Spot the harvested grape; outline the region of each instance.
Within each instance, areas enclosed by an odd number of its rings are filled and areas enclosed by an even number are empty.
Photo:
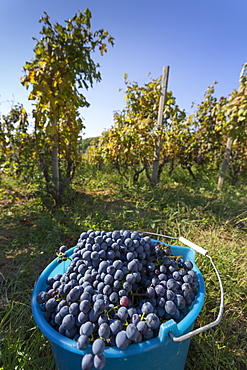
[[[98,338],[93,342],[92,349],[93,354],[98,355],[99,355],[103,354],[105,347],[105,342],[100,338]]]
[[[117,230],[110,232],[88,230],[81,234],[77,244],[70,255],[65,246],[60,247],[59,252],[65,259],[61,259],[58,254],[59,264],[67,259],[65,252],[71,257],[68,267],[64,274],[57,274],[46,279],[47,290],[38,293],[36,299],[40,306],[48,323],[61,334],[76,341],[78,349],[91,351],[82,357],[81,370],[101,369],[105,367],[106,360],[104,352],[107,346],[115,346],[122,351],[132,344],[151,339],[158,335],[160,325],[167,320],[172,319],[178,323],[188,313],[191,305],[195,299],[198,289],[197,277],[191,261],[171,256],[171,247],[152,240],[147,236],[143,237],[139,232],[127,230]]]
[[[121,349],[123,350],[127,348],[130,342],[130,340],[128,339],[126,331],[123,330],[119,332],[118,333],[116,336],[116,346]]]
[[[92,354],[88,353],[89,354],[85,354],[82,358],[81,369],[84,370],[91,370],[93,368],[94,364],[94,356]]]
[[[100,354],[102,355],[95,355],[94,358],[94,367],[97,369],[103,369],[106,363],[106,359],[104,355],[105,354]]]

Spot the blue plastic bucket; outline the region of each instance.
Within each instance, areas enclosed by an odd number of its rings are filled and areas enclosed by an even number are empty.
[[[204,281],[201,273],[195,263],[195,252],[191,248],[176,246],[171,246],[172,254],[176,256],[182,255],[184,259],[188,259],[192,261],[194,265],[193,269],[197,274],[199,286],[197,296],[188,314],[177,324],[173,319],[161,324],[158,337],[136,344],[131,344],[126,350],[121,350],[116,347],[106,347],[104,354],[106,358],[106,363],[105,370],[136,370],[140,369],[145,370],[183,370],[185,365],[186,360],[190,343],[190,338],[184,341],[179,343],[174,342],[169,334],[170,329],[176,337],[189,332],[193,329],[194,323],[202,308],[205,296],[205,290]],[[56,259],[47,266],[40,276],[35,285],[33,292],[31,305],[35,322],[44,335],[48,338],[59,370],[81,370],[81,361],[84,354],[92,352],[88,349],[84,351],[77,350],[77,342],[62,335],[47,323],[40,308],[40,306],[36,301],[36,297],[39,292],[46,289],[46,281],[49,276],[54,276],[58,273],[65,273],[70,261],[69,259],[59,264]],[[72,255],[74,247],[68,251],[68,256]]]

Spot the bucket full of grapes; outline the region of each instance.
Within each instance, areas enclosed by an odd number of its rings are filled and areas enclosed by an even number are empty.
[[[217,325],[223,316],[224,294],[220,276],[208,251],[182,237],[176,238],[158,234],[127,230],[117,230],[110,232],[88,230],[80,235],[76,246],[68,250],[63,245],[59,249],[56,259],[47,266],[38,279],[33,290],[31,306],[36,324],[50,342],[58,370],[86,370],[95,369],[116,370],[164,370],[180,370],[184,369],[191,338],[196,335]],[[209,324],[194,330],[194,323],[202,308],[205,296],[205,289],[203,277],[195,262],[195,251],[210,259],[218,278],[221,292],[221,301],[217,319]],[[175,239],[187,246],[177,246],[156,239],[168,240],[164,238]]]

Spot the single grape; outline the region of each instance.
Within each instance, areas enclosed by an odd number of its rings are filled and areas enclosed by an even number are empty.
[[[186,260],[185,262],[184,260],[184,265],[188,270],[192,270],[193,266],[193,264],[190,260]]]
[[[124,307],[128,306],[129,302],[129,301],[128,297],[124,295],[124,297],[123,295],[120,299],[120,305],[122,306],[126,306]]]
[[[158,329],[161,323],[158,316],[155,313],[151,313],[147,315],[146,319],[146,323],[149,328],[153,330],[154,330]]]
[[[95,355],[94,358],[94,367],[97,369],[103,369],[106,363],[106,359],[104,355],[105,354],[100,354],[102,355]]]
[[[138,330],[138,332],[137,336],[132,342],[137,344],[138,343],[142,342],[143,338],[142,332],[141,334]]]
[[[107,274],[104,278],[104,283],[107,285],[112,285],[114,280],[114,278],[111,274]]]
[[[166,292],[166,290],[163,285],[159,284],[155,286],[155,291],[158,296],[164,296]]]
[[[120,289],[122,290],[119,290],[118,294],[120,298],[128,295],[127,294],[127,293],[125,289]]]
[[[123,350],[127,348],[130,342],[127,336],[127,335],[126,331],[122,330],[123,331],[118,332],[116,336],[116,346],[121,349],[123,349]]]
[[[127,292],[125,293],[129,293],[132,289],[132,284],[131,284],[126,281],[123,283],[123,289]]]
[[[165,306],[165,310],[169,315],[173,315],[176,312],[177,308],[174,302],[172,301],[168,301],[170,300],[166,301]]]
[[[69,313],[73,315],[73,316],[77,316],[80,311],[79,309],[79,305],[78,302],[73,302],[69,307]]]
[[[45,302],[49,299],[49,296],[47,292],[42,291],[41,293],[40,291],[36,297],[36,299],[37,303],[41,304]]]
[[[72,328],[75,324],[75,317],[73,315],[69,314],[68,314],[63,318],[62,322],[61,327],[66,330],[68,330],[72,329]]]
[[[143,334],[147,331],[148,328],[146,322],[142,321],[139,321],[136,326],[137,326],[138,331]]]
[[[81,365],[81,369],[84,370],[91,370],[93,368],[94,364],[94,356],[90,353],[88,353],[84,355],[82,359]]]
[[[109,297],[110,302],[114,303],[118,302],[119,298],[118,294],[115,292],[113,292]]]
[[[60,326],[62,322],[63,318],[60,316],[59,312],[55,315],[54,319],[55,323]]]
[[[164,297],[158,297],[157,299],[157,303],[158,307],[164,307],[166,300]]]
[[[104,310],[100,311],[95,311],[95,309],[93,308],[89,311],[88,316],[89,320],[92,322],[96,322],[98,319],[100,315],[103,311]]]
[[[79,297],[80,301],[87,300],[90,302],[91,302],[91,295],[87,292],[83,292],[80,297],[80,299]]]
[[[70,330],[66,330],[65,332],[65,336],[71,339],[77,334],[78,330],[76,326],[72,327]]]
[[[111,332],[114,336],[118,335],[116,334],[121,331],[123,327],[122,321],[118,319],[113,320],[110,324],[110,328]]]
[[[145,302],[144,302],[141,308],[142,313],[144,313],[148,314],[154,311],[154,307],[153,306],[149,301]]]
[[[148,328],[147,329],[143,334],[143,339],[146,340],[152,339],[154,336],[154,331],[152,329]]]
[[[94,293],[94,290],[91,284],[90,283],[84,287],[84,293],[87,292],[91,295]]]
[[[109,265],[106,270],[107,274],[113,275],[114,274],[116,270],[114,266],[115,265]]]
[[[88,233],[84,232],[82,234],[81,232],[80,239],[78,240],[83,240],[87,238],[88,237]]]
[[[64,246],[60,246],[59,250],[61,253],[65,253],[67,251],[67,247],[63,245]]]
[[[58,303],[55,298],[51,298],[45,303],[45,307],[47,311],[53,312],[57,306]]]
[[[124,274],[122,270],[117,270],[114,275],[114,280],[119,280],[120,281],[124,278]]]
[[[138,264],[136,260],[137,259],[134,259],[130,261],[127,266],[128,270],[132,272],[138,271]]]
[[[103,313],[103,314],[100,315],[98,319],[98,325],[101,325],[103,323],[109,323],[109,321],[107,315]]]
[[[179,272],[180,271],[174,271],[172,275],[174,280],[179,281],[181,280],[181,276]]]
[[[184,275],[183,278],[184,283],[189,283],[189,284],[193,282],[193,277],[191,275],[187,274],[188,275]]]
[[[167,290],[166,291],[166,299],[169,301],[173,301],[175,298],[175,292],[174,294],[173,290],[169,289]]]
[[[135,314],[132,315],[132,323],[135,325],[137,325],[140,320],[140,319],[139,315],[135,313]]]
[[[80,313],[77,318],[78,324],[80,325],[88,321],[89,317],[89,314],[88,313],[80,312]]]
[[[128,317],[128,311],[126,307],[123,306],[119,308],[117,312],[117,317],[118,315],[119,319],[123,321],[127,319]]]
[[[69,310],[69,306],[65,305],[64,306],[60,308],[59,313],[62,318],[64,318],[66,315],[70,313]]]
[[[79,310],[84,313],[90,312],[89,311],[91,308],[91,303],[89,302],[90,301],[85,299],[81,301],[79,306]]]
[[[48,277],[46,281],[46,285],[52,286],[55,281],[53,277]]]
[[[113,289],[110,285],[105,285],[103,289],[103,294],[108,296],[112,293]]]
[[[126,332],[127,338],[133,341],[136,339],[139,333],[137,327],[133,324],[129,324],[126,328]]]
[[[182,291],[186,291],[191,292],[192,290],[192,288],[190,284],[188,283],[183,283],[181,287]]]
[[[126,246],[128,248],[132,246],[132,239],[128,237],[127,237],[124,242],[124,243]]]
[[[93,354],[98,355],[99,355],[103,354],[105,347],[105,343],[101,338],[97,338],[93,343],[92,346],[92,350]]]
[[[165,307],[160,307],[159,305],[156,309],[156,313],[159,318],[162,319],[163,319],[163,318],[166,314],[166,312],[164,308]]]
[[[111,331],[109,326],[108,323],[103,323],[99,326],[98,333],[99,337],[106,339],[110,337],[110,335]]]
[[[193,279],[196,279],[196,272],[194,270],[190,270],[186,273],[188,273],[188,275],[192,276]]]
[[[171,278],[167,280],[167,288],[173,290],[177,289],[178,287],[178,285],[176,280],[172,278]]]
[[[103,299],[97,299],[94,304],[93,306],[93,310],[94,309],[96,313],[100,314],[103,313],[103,312],[105,308],[105,303]]]
[[[85,323],[81,325],[80,330],[80,335],[84,335],[89,336],[93,333],[93,323],[89,321],[85,322]]]
[[[180,294],[176,294],[174,301],[174,302],[179,310],[181,310],[185,308],[186,304],[185,298]]]
[[[76,286],[72,288],[69,293],[68,293],[66,298],[68,302],[74,302],[78,300],[82,292],[82,287],[80,286]]]

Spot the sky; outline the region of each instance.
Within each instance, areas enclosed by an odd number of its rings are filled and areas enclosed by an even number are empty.
[[[124,74],[128,72],[129,80],[137,82],[141,86],[150,81],[150,77],[156,79],[161,75],[164,66],[169,66],[168,90],[172,91],[180,108],[189,113],[193,113],[192,102],[199,105],[208,86],[217,81],[215,97],[228,96],[239,84],[239,77],[243,64],[247,62],[246,22],[247,16],[247,0],[241,0],[68,0],[0,0],[0,114],[7,114],[15,103],[22,103],[31,117],[32,106],[33,102],[28,101],[28,92],[21,84],[19,79],[23,74],[22,66],[34,56],[33,50],[35,43],[33,37],[40,38],[41,25],[38,21],[46,11],[50,17],[51,23],[59,23],[65,25],[64,21],[74,16],[79,10],[83,11],[88,7],[92,13],[92,31],[104,28],[115,38],[115,44],[112,48],[110,44],[104,57],[94,52],[93,59],[99,63],[102,81],[94,84],[93,88],[83,92],[90,105],[89,109],[84,107],[81,112],[85,124],[84,138],[98,136],[113,125],[113,113],[124,108],[125,103],[124,92],[118,89],[124,89]]]

